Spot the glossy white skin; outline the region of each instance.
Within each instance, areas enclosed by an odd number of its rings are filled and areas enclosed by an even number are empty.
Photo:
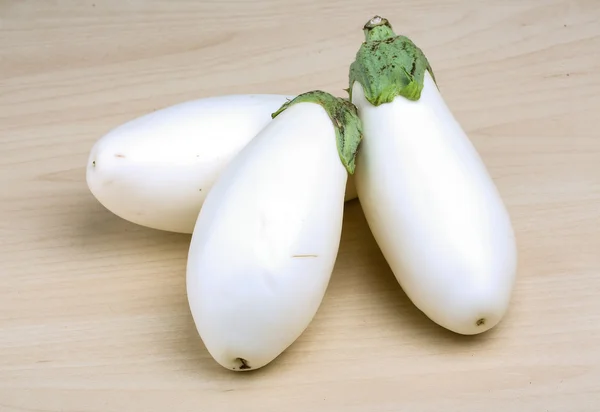
[[[239,371],[242,364],[237,358],[245,359],[252,370],[262,367],[272,361],[296,340],[310,323],[322,301],[336,260],[341,236],[345,188],[348,175],[340,160],[337,150],[335,132],[329,117],[321,106],[313,103],[296,103],[283,112],[243,149],[227,167],[207,197],[194,230],[189,251],[187,271],[187,290],[191,312],[200,335],[209,352],[217,362],[227,369]]]
[[[264,95],[230,95],[206,98],[185,102],[150,113],[128,122],[110,131],[96,142],[90,152],[87,165],[86,178],[89,189],[101,204],[116,215],[131,222],[155,229],[184,233],[192,233],[196,219],[207,194],[224,167],[251,139],[271,121],[271,114],[279,109],[292,96]],[[346,198],[350,200],[357,197],[353,182],[349,180]]]
[[[454,332],[467,335],[481,333],[495,326],[503,317],[508,308],[515,279],[517,260],[516,244],[511,221],[499,194],[480,157],[461,127],[450,112],[428,72],[421,98],[417,103],[398,96],[390,103],[374,107],[365,99],[362,87],[356,81],[353,86],[353,103],[357,106],[364,129],[364,139],[358,154],[355,181],[360,202],[373,235],[396,278],[412,302],[434,322]]]

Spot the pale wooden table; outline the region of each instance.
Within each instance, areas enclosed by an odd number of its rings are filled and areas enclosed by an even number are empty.
[[[589,1],[381,1],[303,0],[131,2],[105,1],[32,2],[11,0],[0,2],[0,411],[94,412],[231,411],[600,411],[600,23],[600,2]],[[369,232],[357,200],[348,204],[340,255],[326,299],[313,323],[298,341],[270,366],[250,374],[236,374],[219,367],[209,356],[195,332],[185,297],[184,269],[189,237],[139,227],[113,216],[90,195],[84,180],[85,161],[92,143],[112,127],[157,108],[200,97],[228,93],[295,93],[320,88],[342,96],[350,63],[362,39],[361,26],[375,13],[389,17],[397,30],[412,37],[429,55],[444,96],[482,155],[509,208],[518,237],[520,255],[519,276],[510,313],[496,329],[477,337],[460,337],[434,325],[411,305],[394,279]]]

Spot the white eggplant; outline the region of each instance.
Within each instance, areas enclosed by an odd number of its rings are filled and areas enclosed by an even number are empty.
[[[515,237],[508,213],[496,187],[478,153],[447,106],[436,84],[433,72],[424,54],[407,37],[395,35],[388,21],[376,16],[364,26],[366,42],[362,45],[350,70],[350,97],[357,108],[363,125],[364,139],[357,160],[355,179],[358,197],[373,235],[396,278],[409,298],[425,315],[438,324],[459,334],[477,334],[488,330],[498,324],[508,309],[516,276],[517,256]]]
[[[241,371],[257,369],[271,362],[296,340],[310,323],[322,301],[337,257],[342,227],[344,196],[348,173],[353,174],[355,154],[361,139],[360,123],[354,105],[318,90],[300,95],[274,114],[275,118],[229,163],[207,196],[194,229],[189,250],[187,270],[187,290],[190,309],[199,334],[211,356],[221,365],[230,370]]]
[[[96,141],[89,154],[86,173],[88,187],[97,200],[112,213],[128,221],[155,229],[185,233],[192,233],[197,216],[207,194],[222,170],[235,155],[261,130],[271,121],[271,114],[294,96],[258,94],[254,95],[229,95],[204,98],[181,103],[144,115],[115,128]],[[347,201],[356,198],[356,193],[352,180],[348,180]]]

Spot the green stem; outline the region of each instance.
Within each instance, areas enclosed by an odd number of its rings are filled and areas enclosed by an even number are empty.
[[[361,83],[367,100],[372,104],[376,106],[393,101],[396,96],[402,96],[413,101],[419,100],[423,89],[425,72],[429,72],[435,82],[433,71],[424,53],[408,37],[395,34],[388,20],[379,16],[375,16],[363,27],[365,39],[356,55],[356,59],[350,66],[349,80],[350,86],[348,90],[351,98],[352,88],[355,82]]]
[[[363,29],[365,36],[366,41],[374,41],[387,40],[385,39],[396,37],[396,36],[388,20],[379,16],[375,16],[370,20],[366,23]]]
[[[331,120],[335,130],[337,147],[340,159],[349,174],[354,174],[356,157],[363,136],[362,131],[362,124],[358,115],[356,107],[348,100],[334,96],[326,92],[318,90],[314,90],[299,95],[293,99],[283,104],[281,108],[271,115],[274,118],[291,106],[298,103],[313,103],[321,105],[327,112]]]

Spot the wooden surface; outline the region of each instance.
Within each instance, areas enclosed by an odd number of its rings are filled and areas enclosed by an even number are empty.
[[[600,407],[600,107],[600,3],[595,0],[461,1],[256,0],[240,1],[46,1],[0,1],[0,411],[88,412],[231,411],[597,411]],[[343,95],[348,67],[362,39],[361,26],[375,13],[388,17],[399,32],[409,35],[427,52],[446,100],[480,151],[509,208],[518,238],[520,258],[518,280],[510,313],[496,329],[478,337],[461,337],[437,327],[414,308],[397,284],[371,236],[357,200],[348,204],[339,258],[325,301],[310,327],[292,347],[268,367],[247,375],[228,372],[212,360],[198,337],[186,303],[184,273],[189,236],[159,232],[130,224],[106,211],[88,192],[83,175],[87,156],[93,142],[111,128],[141,114],[182,101],[218,94],[251,92],[293,94],[317,88]]]

